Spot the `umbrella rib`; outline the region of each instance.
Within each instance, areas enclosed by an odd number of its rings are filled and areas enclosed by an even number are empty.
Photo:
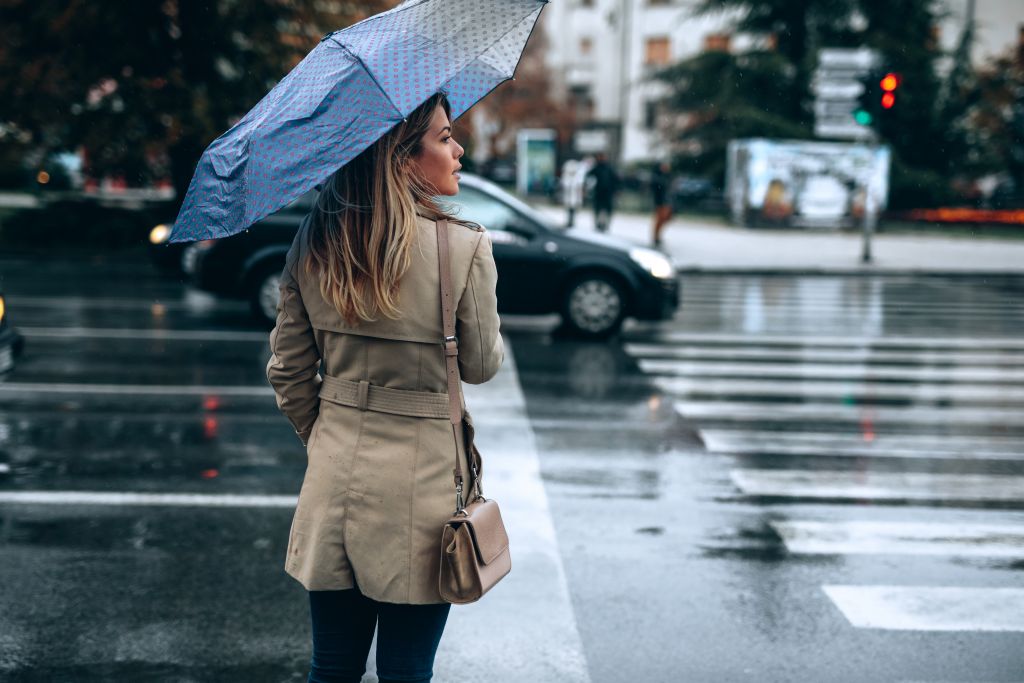
[[[378,89],[385,97],[392,106],[393,110],[397,112],[405,118],[401,111],[388,93],[381,85],[372,71],[368,66],[361,58],[361,57],[331,35],[328,39],[336,44],[348,54],[356,60],[362,66],[364,71],[373,82]]]

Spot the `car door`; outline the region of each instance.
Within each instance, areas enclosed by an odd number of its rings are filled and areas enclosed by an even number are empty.
[[[444,198],[446,203],[453,204],[458,217],[484,225],[491,240],[498,275],[497,292],[498,307],[501,312],[531,314],[553,312],[557,307],[557,274],[562,260],[557,242],[551,239],[549,232],[494,196],[465,185],[456,196]]]

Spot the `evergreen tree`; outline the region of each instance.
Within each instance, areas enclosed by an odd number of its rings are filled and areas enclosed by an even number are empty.
[[[813,116],[810,86],[819,48],[869,46],[879,51],[884,67],[902,75],[896,106],[879,123],[880,140],[893,149],[892,206],[933,204],[950,199],[947,179],[967,155],[966,137],[956,123],[958,111],[943,94],[936,68],[941,52],[935,39],[940,13],[937,0],[776,0],[703,0],[696,9],[700,13],[726,12],[735,31],[759,36],[768,47],[733,55],[701,54],[659,72],[655,77],[669,85],[668,105],[689,114],[665,134],[683,150],[700,150],[696,156],[682,154],[678,161],[708,174],[721,184],[723,180],[725,149],[729,139],[742,136],[809,138],[813,136]]]

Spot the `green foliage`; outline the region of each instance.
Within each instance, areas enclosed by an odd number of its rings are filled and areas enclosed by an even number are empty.
[[[322,3],[311,0],[168,0],[161,2],[66,2],[62,0],[11,0],[0,4],[4,48],[0,50],[0,122],[12,122],[31,133],[33,145],[51,149],[86,148],[89,173],[123,173],[133,185],[169,174],[182,195],[202,149],[250,108],[316,44],[323,34],[396,3],[388,1]]]
[[[689,150],[677,159],[677,167],[712,178],[719,185],[724,182],[725,151],[729,141],[739,137],[808,138],[812,133],[810,116],[803,110],[796,94],[800,86],[796,78],[796,70],[778,53],[763,51],[736,55],[720,52],[706,52],[660,71],[655,77],[671,85],[672,93],[666,101],[673,110],[689,112],[686,123],[675,131],[674,143],[678,149]]]
[[[767,48],[740,54],[703,53],[657,73],[655,77],[669,86],[671,93],[665,101],[674,109],[689,113],[684,122],[666,131],[677,152],[677,166],[693,169],[721,182],[727,141],[736,137],[809,138],[813,133],[812,95],[809,87],[818,48],[869,46],[881,52],[883,68],[902,74],[896,107],[874,121],[882,141],[893,149],[894,169],[891,197],[896,206],[912,201],[926,205],[949,199],[948,178],[962,168],[971,151],[969,131],[960,122],[965,106],[945,94],[935,68],[941,53],[932,33],[942,13],[938,0],[741,0],[702,0],[696,7],[697,14],[726,13],[736,31],[755,35]]]

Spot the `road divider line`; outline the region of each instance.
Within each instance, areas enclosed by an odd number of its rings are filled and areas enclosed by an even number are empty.
[[[272,396],[274,392],[270,386],[215,386],[193,385],[132,385],[81,383],[27,383],[12,382],[0,384],[0,395],[33,393],[46,394],[76,394],[153,395],[162,396],[185,395],[249,396],[256,397]]]
[[[869,439],[863,433],[792,432],[780,431],[699,429],[700,437],[709,452],[727,455],[773,455],[912,458],[984,460],[1024,460],[1024,439],[983,436],[967,438],[953,435],[937,436],[921,434],[898,435],[888,434],[871,434]]]
[[[989,425],[1001,428],[1021,424],[1024,411],[974,407],[940,408],[908,408],[830,404],[785,404],[719,401],[709,402],[675,401],[675,410],[683,419],[700,420],[724,423],[796,423],[803,422],[862,423],[869,420],[873,425],[883,424],[892,425]]]
[[[827,471],[765,469],[732,469],[729,474],[732,481],[744,494],[755,496],[826,499],[846,499],[892,501],[1014,502],[1024,503],[1024,475],[939,474],[910,472]]]
[[[89,506],[145,506],[251,508],[295,508],[297,496],[291,495],[211,494],[187,493],[116,492],[94,491],[53,491],[27,490],[25,491],[0,491],[0,504],[72,505]]]
[[[182,330],[64,327],[18,327],[19,332],[28,338],[81,338],[104,339],[128,339],[174,341],[213,341],[269,343],[269,332],[196,330],[192,331]]]
[[[753,334],[668,332],[657,336],[650,341],[656,342],[707,344],[711,343],[734,344],[745,346],[755,345],[759,346],[770,345],[796,346],[801,348],[832,347],[855,349],[940,349],[944,348],[973,350],[986,349],[1009,349],[1024,352],[1024,340],[1016,338],[986,337],[953,337],[875,336],[871,337]]]
[[[995,367],[956,367],[944,368],[871,366],[853,361],[846,365],[811,363],[735,363],[731,362],[639,359],[638,364],[641,370],[649,375],[693,377],[733,377],[815,381],[843,379],[869,381],[884,380],[914,382],[978,382],[1000,384],[1024,385],[1024,369],[1007,369]]]
[[[826,554],[876,554],[931,555],[966,557],[1024,558],[1024,524],[996,524],[870,521],[848,520],[834,522],[803,520],[770,521],[790,553],[815,555]]]
[[[822,348],[785,348],[753,345],[736,348],[720,348],[704,346],[666,346],[662,345],[630,343],[623,346],[624,350],[634,357],[661,360],[674,359],[694,361],[726,361],[739,362],[754,361],[800,363],[810,362],[849,365],[906,365],[921,366],[945,364],[960,366],[973,365],[1008,367],[1024,367],[1024,354],[1015,352],[1001,352],[997,351],[981,352],[958,349],[936,349],[888,351],[859,348],[842,349]]]
[[[822,585],[824,592],[854,627],[893,630],[936,631],[1024,632],[1024,588],[997,587],[898,586],[888,585]]]
[[[996,404],[1005,407],[1011,404],[1020,404],[1024,409],[1024,387],[1010,387],[1001,385],[925,384],[916,385],[866,381],[808,380],[803,378],[791,379],[752,380],[728,378],[691,379],[682,377],[658,377],[653,381],[663,392],[679,397],[702,396],[714,399],[718,396],[788,398],[796,402],[806,399],[857,401],[870,402],[874,400],[905,400],[912,403],[944,402]]]

